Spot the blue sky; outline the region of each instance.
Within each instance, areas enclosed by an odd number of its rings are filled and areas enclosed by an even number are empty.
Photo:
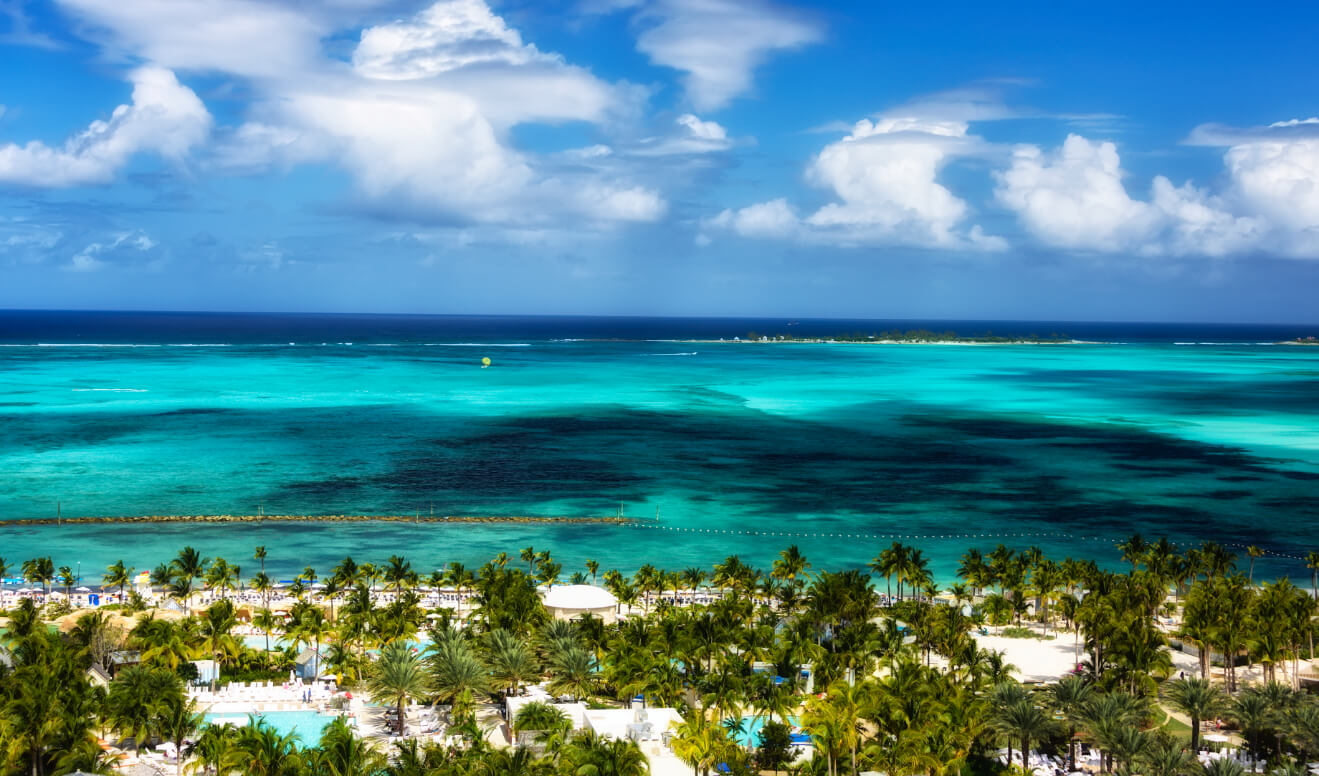
[[[52,308],[731,315],[1319,322],[1319,59],[1312,54],[1319,9],[1302,4],[1024,4],[772,3],[755,0],[321,0],[0,0],[0,307]]]

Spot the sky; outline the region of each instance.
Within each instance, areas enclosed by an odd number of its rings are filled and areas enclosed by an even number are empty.
[[[746,0],[0,0],[0,308],[1019,319],[1319,323],[1319,5],[1291,3],[819,2],[811,4]]]

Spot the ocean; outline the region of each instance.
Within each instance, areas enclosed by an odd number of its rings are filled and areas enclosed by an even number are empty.
[[[921,547],[944,582],[967,547],[1038,546],[1048,554],[1120,562],[1113,544],[1134,531],[1188,545],[1208,540],[1267,549],[1255,575],[1309,581],[1300,557],[1319,545],[1319,348],[1273,345],[1319,327],[1001,322],[117,313],[0,311],[0,554],[12,564],[43,554],[93,580],[115,559],[147,570],[188,544],[254,571],[253,546],[268,547],[267,566],[284,575],[312,566],[323,572],[349,553],[360,562],[402,553],[420,570],[458,561],[471,565],[529,545],[552,552],[567,576],[593,557],[605,568],[709,566],[733,553],[764,569],[782,547],[796,543],[817,569],[863,566],[893,540]],[[68,516],[192,514],[350,514],[630,516],[635,525],[566,524],[286,523],[211,525],[18,525],[13,518],[56,516]],[[994,346],[698,343],[683,341],[760,334],[829,335],[897,328],[1015,336],[1060,334],[1096,344]]]

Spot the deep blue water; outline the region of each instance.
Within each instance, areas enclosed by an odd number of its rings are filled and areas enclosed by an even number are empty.
[[[382,524],[0,528],[0,553],[12,563],[37,554],[96,569],[118,558],[147,569],[189,542],[239,563],[265,543],[277,571],[327,566],[349,552],[362,561],[402,551],[421,568],[453,560],[474,563],[530,544],[553,551],[570,573],[592,556],[608,567],[708,565],[735,551],[761,565],[794,541],[822,568],[863,564],[896,536],[923,547],[945,577],[968,546],[1037,544],[1052,554],[1113,559],[1113,541],[1134,530],[1190,542],[1254,543],[1288,557],[1319,546],[1319,349],[1268,344],[1314,333],[1313,327],[953,321],[868,321],[0,312],[0,519],[62,514],[303,513],[553,515],[660,515],[659,524],[645,527]],[[896,329],[1020,335],[1055,333],[1105,344],[1056,346],[766,345],[673,342],[761,333],[807,336]],[[1293,559],[1261,561],[1261,573],[1308,576]]]

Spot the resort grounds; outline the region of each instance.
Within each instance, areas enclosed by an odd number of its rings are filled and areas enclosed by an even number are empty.
[[[1153,776],[1319,775],[1319,681],[1314,654],[1319,553],[1309,553],[1310,580],[1256,580],[1254,547],[1239,556],[1212,542],[1188,549],[1134,535],[1119,545],[1126,567],[1118,571],[1024,547],[966,551],[955,578],[937,585],[921,549],[897,543],[881,548],[866,569],[832,569],[788,546],[767,569],[753,569],[734,555],[710,568],[607,570],[592,562],[570,571],[535,547],[500,554],[479,568],[424,566],[399,556],[278,577],[265,566],[287,567],[274,548],[257,547],[248,559],[211,558],[192,546],[149,570],[119,561],[87,581],[47,556],[0,564],[0,775],[88,773],[311,774],[522,774],[608,776],[800,773],[822,776],[1114,773]]]

